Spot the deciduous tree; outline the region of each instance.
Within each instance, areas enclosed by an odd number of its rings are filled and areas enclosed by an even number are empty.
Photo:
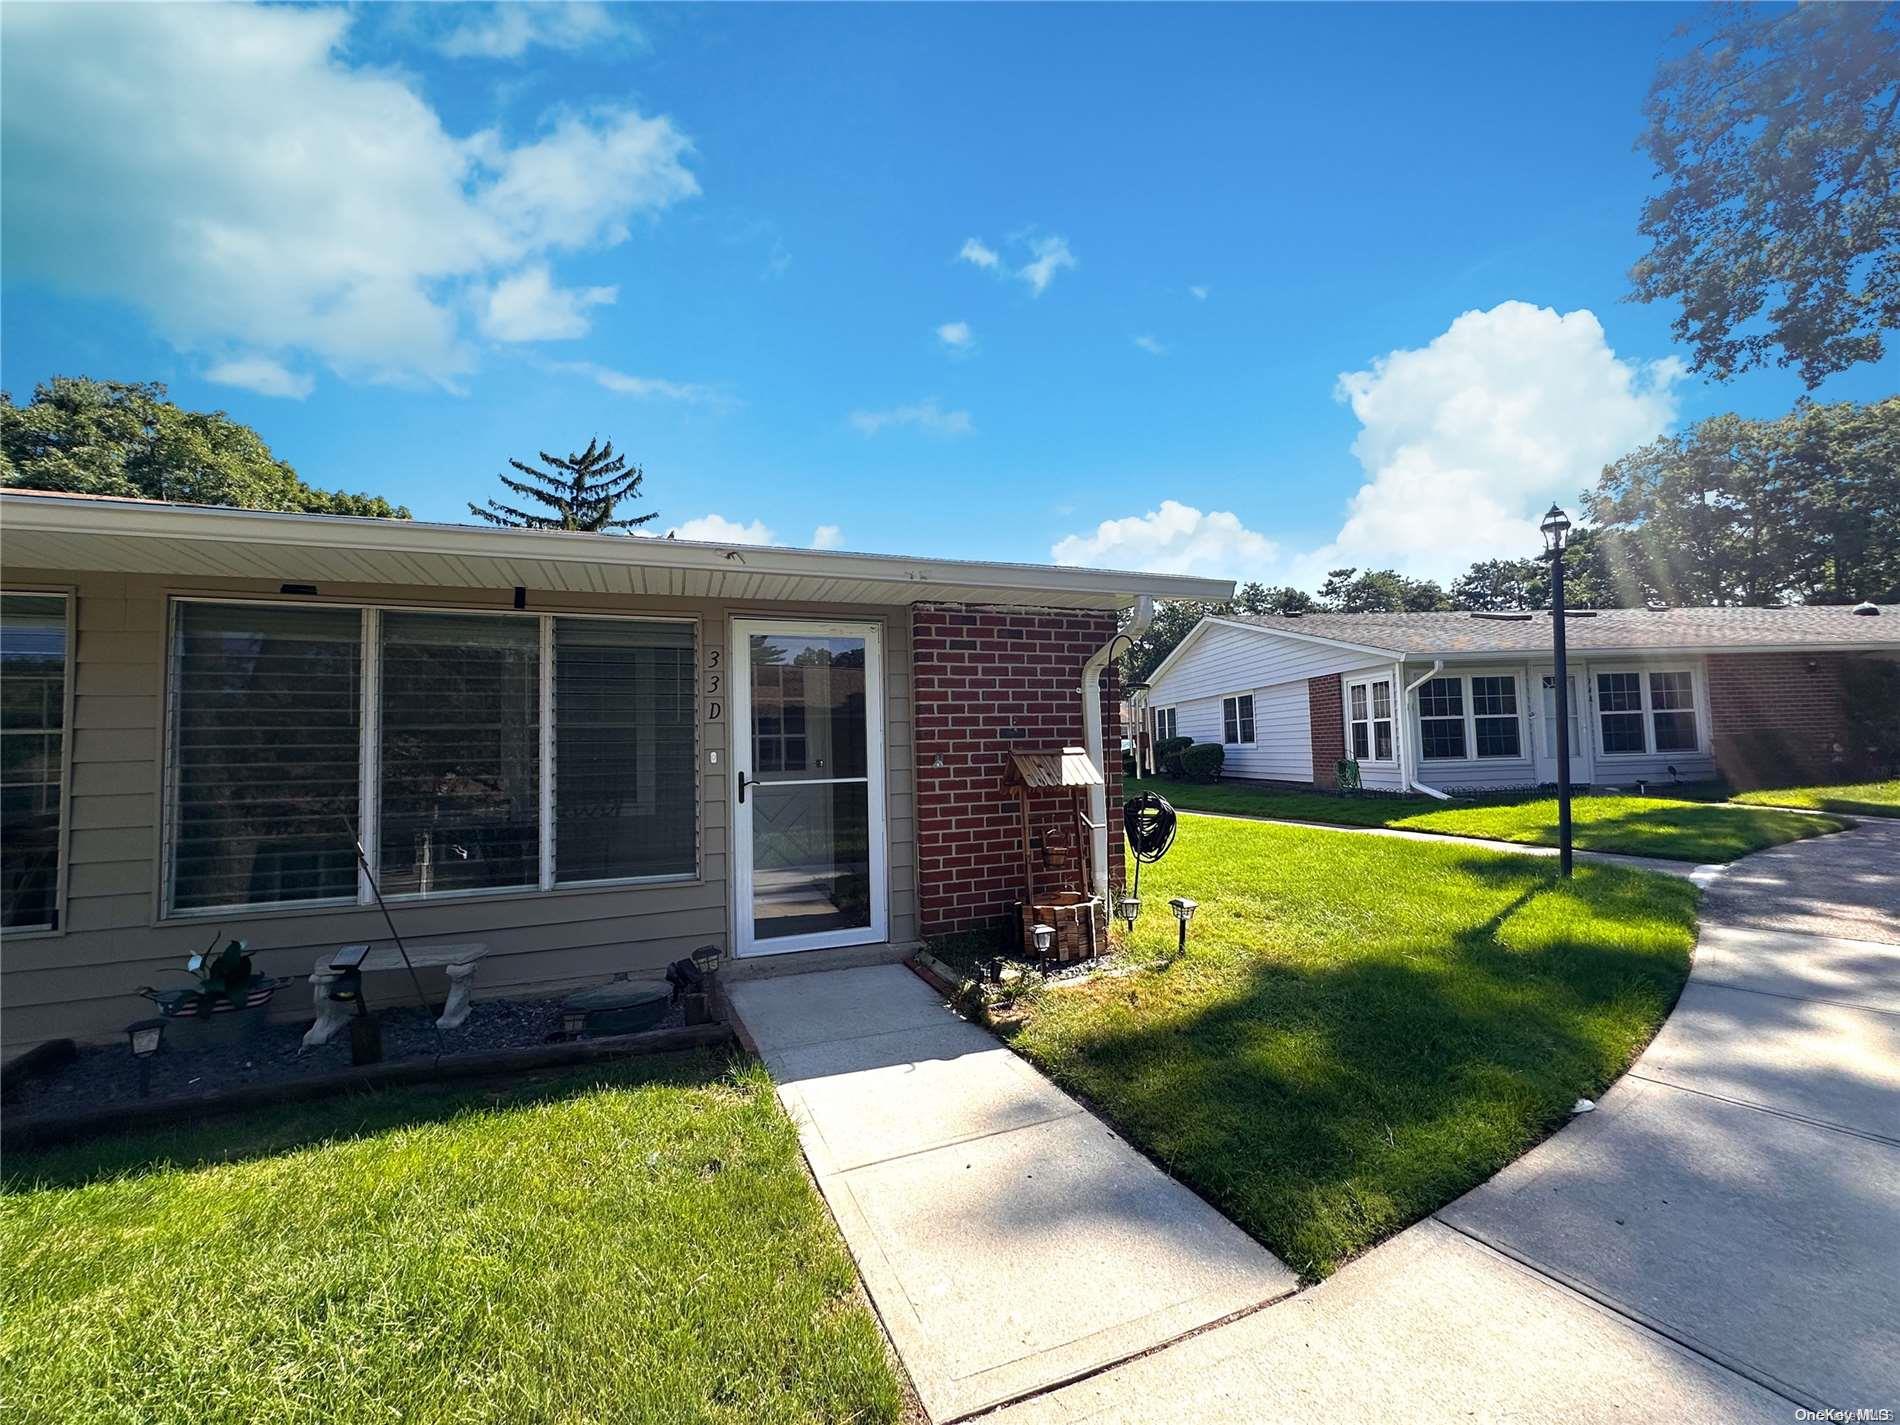
[[[1644,206],[1638,230],[1653,244],[1631,271],[1635,300],[1679,302],[1674,335],[1693,349],[1692,367],[1722,380],[1770,360],[1797,367],[1810,390],[1829,374],[1884,355],[1883,333],[1900,327],[1900,6],[1817,2],[1790,7],[1721,5],[1703,25],[1684,33],[1685,49],[1660,65],[1644,110],[1647,123],[1639,144],[1652,160],[1662,187]]]

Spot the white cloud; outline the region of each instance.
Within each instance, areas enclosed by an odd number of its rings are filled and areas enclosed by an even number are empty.
[[[931,397],[919,402],[878,411],[854,410],[848,418],[852,425],[868,438],[887,428],[914,426],[939,437],[956,437],[971,434],[974,428],[969,412],[964,410],[944,410],[937,398]]]
[[[1665,431],[1675,419],[1684,365],[1674,357],[1648,363],[1616,357],[1596,317],[1585,309],[1566,314],[1513,300],[1486,311],[1465,312],[1425,348],[1396,350],[1338,379],[1336,396],[1349,404],[1362,425],[1352,449],[1365,471],[1336,537],[1316,548],[1288,549],[1224,511],[1208,514],[1170,499],[1143,516],[1104,521],[1094,532],[1063,537],[1051,550],[1055,562],[1208,574],[1316,589],[1334,566],[1391,567],[1415,576],[1450,580],[1478,559],[1529,555],[1542,547],[1536,520],[1553,499],[1572,507],[1606,464]]]
[[[1049,285],[1057,271],[1076,268],[1077,263],[1066,240],[1058,236],[1046,235],[1031,240],[1032,260],[1019,269],[1016,275],[1030,286],[1034,295],[1040,296]]]
[[[1190,285],[1187,290],[1196,301],[1204,302],[1208,298],[1210,289],[1204,285]]]
[[[1011,244],[1018,253],[1027,255],[1020,266],[1005,266],[1001,253],[975,237],[967,239],[958,254],[958,259],[998,275],[1023,281],[1029,286],[1033,295],[1039,297],[1047,288],[1058,271],[1076,268],[1078,264],[1066,239],[1058,235],[1028,233],[1012,237]]]
[[[761,275],[766,278],[775,279],[782,277],[792,263],[792,255],[782,239],[775,238]]]
[[[1487,311],[1467,311],[1424,348],[1392,351],[1365,370],[1340,375],[1335,395],[1350,405],[1362,428],[1351,449],[1367,473],[1335,541],[1309,558],[1313,569],[1335,564],[1389,565],[1416,575],[1450,578],[1476,559],[1532,552],[1540,547],[1536,518],[1553,499],[1571,506],[1607,463],[1661,433],[1674,421],[1683,366],[1674,357],[1648,364],[1621,359],[1609,347],[1599,320],[1587,309],[1559,315],[1555,310],[1512,300]]]
[[[996,268],[1000,261],[999,253],[986,245],[978,238],[973,237],[966,240],[958,254],[958,259],[986,270]]]
[[[1278,558],[1279,548],[1271,538],[1248,528],[1231,512],[1207,512],[1166,499],[1145,515],[1102,521],[1093,533],[1066,536],[1052,545],[1051,556],[1056,564],[1141,570],[1150,572],[1203,574],[1214,577],[1252,578]]]
[[[954,321],[944,323],[935,328],[935,333],[944,346],[954,352],[967,352],[972,348],[974,340],[972,329],[966,321]]]
[[[277,361],[266,356],[255,354],[222,361],[212,366],[204,374],[206,379],[214,383],[246,389],[262,395],[302,400],[314,390],[314,379],[306,373],[293,372]]]
[[[770,545],[778,542],[774,531],[757,518],[743,525],[714,512],[673,526],[671,532],[677,539],[737,545]]]
[[[427,14],[454,14],[457,22],[439,35],[435,46],[445,55],[458,58],[515,59],[534,46],[563,51],[596,50],[643,41],[639,31],[603,4],[573,0],[569,3],[513,3],[488,5],[427,7]]]
[[[1139,334],[1131,338],[1134,345],[1140,349],[1154,356],[1164,356],[1168,354],[1169,348],[1152,334]]]
[[[465,325],[494,283],[556,253],[625,241],[632,223],[697,194],[688,141],[669,120],[618,107],[568,114],[532,140],[512,143],[491,130],[464,137],[451,133],[416,81],[399,70],[351,64],[347,54],[355,12],[341,8],[81,5],[9,8],[0,71],[8,109],[2,219],[9,274],[140,308],[161,335],[183,350],[239,348],[311,356],[347,378],[454,384],[475,365]]]
[[[546,263],[537,263],[499,281],[488,293],[480,319],[483,332],[496,340],[511,342],[579,338],[591,328],[585,309],[615,302],[619,291],[615,286],[600,286],[581,289],[563,289],[554,286]]]
[[[821,524],[815,528],[810,543],[810,549],[825,550],[842,548],[844,542],[841,527],[834,524]]]
[[[657,398],[693,403],[713,402],[722,399],[712,388],[699,384],[649,377],[636,376],[591,362],[548,362],[547,370],[580,376],[613,393],[643,398]]]

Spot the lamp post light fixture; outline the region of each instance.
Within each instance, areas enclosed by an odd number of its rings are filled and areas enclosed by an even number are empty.
[[[1188,925],[1199,906],[1195,900],[1182,897],[1170,898],[1169,904],[1178,922],[1178,945],[1177,954],[1184,954],[1186,949]]]
[[[1056,934],[1055,926],[1045,924],[1037,924],[1032,927],[1032,936],[1036,952],[1040,956],[1046,956],[1053,950]]]
[[[127,1031],[130,1049],[138,1063],[140,1074],[140,1097],[149,1097],[151,1059],[160,1050],[166,1022],[161,1018],[150,1018],[138,1021],[128,1026]]]
[[[1554,658],[1554,725],[1551,731],[1556,750],[1560,876],[1571,879],[1573,866],[1570,766],[1570,718],[1566,639],[1565,582],[1564,554],[1571,523],[1564,511],[1554,503],[1539,525],[1551,567],[1551,606]]]

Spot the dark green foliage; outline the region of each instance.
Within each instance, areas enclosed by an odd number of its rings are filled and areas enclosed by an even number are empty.
[[[1452,609],[1451,599],[1436,581],[1411,579],[1393,570],[1361,570],[1349,567],[1331,570],[1320,591],[1317,605],[1322,611],[1349,613],[1378,612],[1428,612]]]
[[[1713,605],[1900,601],[1900,396],[1872,403],[1800,404],[1789,415],[1773,420],[1747,420],[1731,414],[1713,417],[1641,448],[1606,468],[1596,489],[1585,496],[1585,511],[1615,548],[1614,572],[1633,586],[1651,588],[1672,604]]]
[[[1190,779],[1198,781],[1215,781],[1219,779],[1224,763],[1224,745],[1216,743],[1194,743],[1179,755],[1184,775]]]
[[[1645,109],[1646,127],[1640,141],[1663,187],[1644,207],[1639,230],[1653,245],[1631,271],[1635,300],[1680,302],[1673,334],[1693,349],[1692,369],[1723,379],[1769,361],[1796,366],[1810,389],[1834,372],[1884,355],[1883,333],[1900,327],[1900,17],[1900,7],[1883,4],[1810,3],[1792,7],[1714,6],[1657,71]]]
[[[585,450],[563,458],[542,450],[539,458],[552,469],[543,470],[511,458],[508,463],[530,481],[518,480],[504,474],[498,477],[508,489],[541,505],[548,513],[525,510],[490,499],[484,507],[470,503],[469,511],[490,524],[512,528],[592,532],[625,529],[643,525],[656,518],[657,511],[620,519],[613,518],[618,502],[638,498],[644,472],[638,465],[628,470],[625,457],[616,455],[610,440],[603,446],[595,438]]]
[[[1128,778],[1136,775],[1137,769],[1135,754],[1132,749],[1123,749],[1121,756],[1123,775]]]
[[[1155,744],[1155,759],[1163,774],[1178,779],[1186,774],[1182,758],[1187,749],[1193,745],[1193,738],[1178,736],[1159,739]]]
[[[190,412],[169,401],[164,384],[103,382],[85,378],[57,377],[36,387],[31,403],[17,407],[9,393],[0,390],[0,485],[123,498],[140,498],[265,510],[408,519],[410,511],[371,494],[319,490],[304,483],[289,464],[277,458],[257,432],[220,412]]]
[[[1335,770],[1335,784],[1340,792],[1350,794],[1359,792],[1362,787],[1361,770],[1359,762],[1352,758],[1338,759]]]

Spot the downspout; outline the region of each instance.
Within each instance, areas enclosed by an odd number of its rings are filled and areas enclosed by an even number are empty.
[[[1102,746],[1103,732],[1099,682],[1116,644],[1124,638],[1138,639],[1153,619],[1153,598],[1144,594],[1137,597],[1129,624],[1089,657],[1083,666],[1080,688],[1085,747],[1092,761],[1099,756],[1098,769],[1103,775],[1103,783],[1089,788],[1089,799],[1095,892],[1106,905],[1109,895],[1109,871],[1108,810],[1106,788],[1108,751]]]
[[[1396,712],[1402,724],[1409,725],[1410,717],[1409,710],[1412,696],[1423,684],[1442,672],[1444,665],[1442,659],[1434,659],[1431,668],[1411,683],[1405,685]],[[1447,793],[1416,780],[1409,771],[1409,759],[1401,757],[1401,790],[1417,790],[1445,802],[1451,799]],[[1397,665],[1402,678],[1403,663]],[[1401,734],[1401,748],[1406,745]]]

